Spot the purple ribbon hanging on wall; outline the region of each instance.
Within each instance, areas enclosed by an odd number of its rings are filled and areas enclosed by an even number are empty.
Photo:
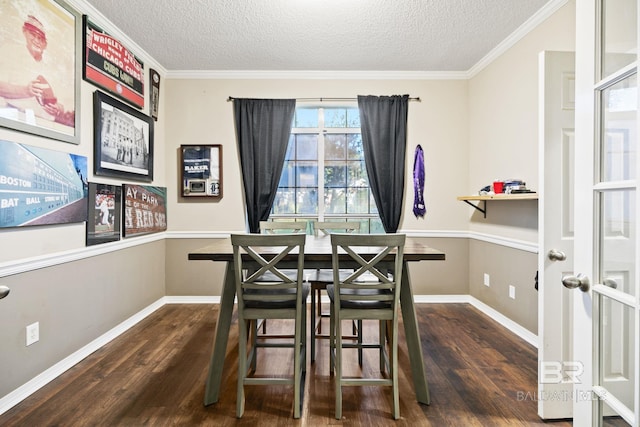
[[[414,201],[413,212],[416,217],[424,217],[426,210],[423,194],[424,190],[425,175],[424,156],[422,148],[420,144],[418,144],[415,151],[413,172],[414,190]]]

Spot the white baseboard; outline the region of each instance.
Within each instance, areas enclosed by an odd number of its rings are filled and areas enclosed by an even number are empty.
[[[153,303],[104,334],[46,370],[15,390],[0,399],[0,414],[4,413],[58,377],[88,356],[119,336],[123,333],[166,304],[216,304],[220,302],[220,296],[166,296]],[[416,303],[469,303],[494,320],[535,347],[539,346],[537,336],[477,299],[469,295],[444,295],[422,296],[418,295],[413,298]]]
[[[46,370],[18,388],[0,399],[0,414],[4,413],[74,366],[85,358],[137,324],[152,313],[166,304],[163,297],[132,316],[107,332]]]

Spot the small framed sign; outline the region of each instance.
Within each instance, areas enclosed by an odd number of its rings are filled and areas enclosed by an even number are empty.
[[[130,51],[117,39],[108,34],[94,24],[84,14],[83,18],[84,34],[84,61],[83,76],[85,80],[105,90],[140,109],[144,107],[144,63]]]
[[[222,198],[222,145],[181,145],[181,166],[182,196],[187,197],[205,197],[214,199],[218,199]]]
[[[125,238],[154,233],[166,231],[167,227],[167,203],[166,199],[167,193],[166,187],[147,186],[131,184],[123,184],[123,195],[124,203],[123,207],[124,215],[124,221],[123,234]]]

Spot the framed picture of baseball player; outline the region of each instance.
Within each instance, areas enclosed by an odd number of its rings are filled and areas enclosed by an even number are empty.
[[[80,85],[82,78],[82,20],[81,15],[61,0],[8,0],[0,2],[0,15],[3,23],[0,27],[0,126],[75,144],[80,143],[80,100]]]

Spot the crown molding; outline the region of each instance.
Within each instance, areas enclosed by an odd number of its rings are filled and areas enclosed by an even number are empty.
[[[301,70],[181,70],[167,71],[166,79],[232,79],[247,80],[251,79],[262,80],[266,79],[307,80],[463,80],[468,78],[467,72],[449,71],[436,72],[410,71],[345,71]]]

